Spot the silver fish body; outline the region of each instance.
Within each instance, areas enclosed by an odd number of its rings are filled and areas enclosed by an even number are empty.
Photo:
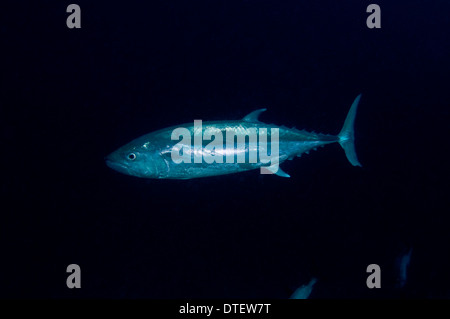
[[[188,179],[236,173],[264,167],[280,176],[290,177],[277,166],[288,159],[292,159],[320,146],[332,143],[339,142],[344,149],[350,162],[356,166],[360,166],[354,148],[353,124],[360,96],[358,96],[351,107],[343,128],[338,135],[328,135],[268,124],[259,121],[258,117],[265,109],[256,110],[240,120],[230,121],[218,121],[202,122],[201,126],[191,123],[178,125],[153,132],[142,136],[123,146],[106,157],[106,164],[111,168],[125,174],[146,178],[171,179]],[[196,137],[203,137],[205,133],[210,131],[219,132],[225,140],[228,135],[236,138],[238,142],[232,147],[208,147],[211,140],[201,139],[200,145],[195,143]],[[274,132],[278,133],[277,138],[278,155],[275,162],[266,163],[260,155],[262,150],[262,141],[249,138],[255,132],[259,133],[266,132],[266,144],[264,144],[265,151],[274,149]],[[174,148],[182,149],[183,155],[192,158],[223,158],[222,162],[215,161],[211,163],[205,161],[197,162],[193,161],[177,163],[173,157]],[[178,128],[184,128],[193,137],[187,141],[174,139],[173,132]],[[250,161],[250,154],[258,154],[256,160]],[[237,160],[240,156],[245,159],[244,163]],[[231,157],[235,160],[228,162],[226,157]],[[276,164],[277,169],[273,169]]]

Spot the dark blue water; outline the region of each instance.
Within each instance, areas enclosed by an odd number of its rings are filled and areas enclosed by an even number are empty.
[[[450,60],[448,1],[377,1],[381,8],[381,30],[366,27],[368,1],[77,1],[81,8],[81,29],[66,28],[66,1],[18,2],[1,10],[0,29],[1,55],[0,110],[2,157],[1,288],[0,297],[227,298],[288,298],[294,290],[314,277],[319,278],[310,298],[450,298],[450,273],[448,193],[448,140]],[[338,134],[352,101],[359,93],[363,93],[355,125],[356,149],[363,168],[351,166],[337,144],[280,165],[292,178],[260,175],[258,171],[186,181],[140,179],[119,174],[104,165],[104,156],[142,134],[195,119],[212,120],[239,119],[259,107],[269,108],[261,117],[261,121],[330,134]],[[411,246],[413,250],[406,285],[397,290],[395,259]],[[66,287],[66,266],[74,263],[80,265],[82,289],[71,290]],[[367,289],[367,265],[375,263],[381,267],[381,289]]]

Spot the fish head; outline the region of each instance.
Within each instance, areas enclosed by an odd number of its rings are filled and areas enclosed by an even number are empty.
[[[155,145],[153,145],[149,142],[143,143],[133,141],[121,147],[107,156],[105,157],[106,165],[112,169],[124,174],[144,178],[163,178],[167,175],[169,168],[167,161]]]

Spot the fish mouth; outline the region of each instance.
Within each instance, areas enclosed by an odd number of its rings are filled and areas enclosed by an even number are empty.
[[[107,166],[112,169],[117,171],[121,173],[128,174],[128,167],[120,163],[107,159],[105,161]]]

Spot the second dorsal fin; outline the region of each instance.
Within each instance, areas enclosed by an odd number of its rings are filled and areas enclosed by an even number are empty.
[[[267,110],[265,109],[267,108],[263,108],[254,111],[245,116],[242,120],[248,122],[259,122],[258,118],[261,113]]]

